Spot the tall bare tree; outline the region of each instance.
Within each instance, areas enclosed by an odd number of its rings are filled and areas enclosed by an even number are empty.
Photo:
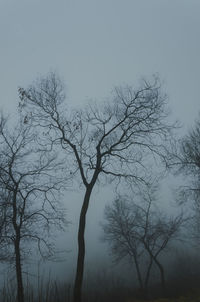
[[[121,196],[114,200],[111,206],[106,206],[105,211],[105,223],[103,224],[104,238],[111,246],[112,252],[116,259],[118,261],[128,256],[130,261],[135,263],[137,275],[141,290],[147,295],[148,286],[152,265],[155,264],[159,269],[162,288],[165,293],[165,279],[164,268],[159,257],[166,249],[171,241],[175,239],[179,231],[185,220],[182,214],[180,214],[174,217],[169,217],[165,214],[160,212],[155,205],[155,193],[148,189],[140,198],[141,200],[134,201],[131,197]],[[147,255],[148,261],[146,266],[144,275],[143,276],[141,267],[145,262],[144,260]]]
[[[144,182],[149,171],[147,167],[152,156],[158,159],[166,160],[166,142],[171,134],[174,125],[169,125],[166,119],[168,115],[168,111],[166,108],[166,98],[161,92],[159,81],[156,77],[151,83],[144,80],[138,90],[131,87],[120,88],[116,88],[113,95],[113,100],[100,106],[94,104],[87,106],[81,110],[71,110],[64,106],[65,95],[63,89],[63,85],[56,75],[51,73],[45,78],[39,80],[27,89],[19,88],[20,102],[20,106],[26,113],[27,121],[41,127],[44,133],[43,139],[51,144],[59,144],[66,153],[67,159],[71,165],[71,176],[78,173],[82,184],[85,188],[79,223],[78,238],[78,253],[77,266],[74,289],[74,302],[80,302],[84,268],[85,246],[84,236],[85,232],[86,216],[92,191],[96,183],[101,180],[100,174],[112,179],[124,179],[133,184]]]
[[[37,144],[36,138],[30,126],[26,125],[26,121],[20,122],[16,125],[14,130],[9,128],[7,119],[2,116],[0,120],[0,198],[1,226],[1,240],[3,243],[3,247],[8,253],[8,260],[14,260],[16,272],[17,286],[17,302],[24,302],[24,292],[22,268],[22,261],[27,249],[27,241],[36,242],[40,252],[44,257],[50,255],[53,251],[53,245],[48,239],[50,234],[49,230],[53,225],[60,229],[64,227],[65,219],[63,215],[63,210],[57,201],[59,191],[62,187],[63,183],[63,179],[55,178],[54,174],[60,165],[55,161],[56,157],[54,155],[50,157],[47,153],[43,151],[42,146]]]

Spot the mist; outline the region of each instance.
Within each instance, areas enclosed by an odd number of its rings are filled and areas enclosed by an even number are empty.
[[[8,119],[9,132],[13,132],[21,113],[19,109],[20,96],[19,87],[26,91],[39,80],[54,72],[63,84],[67,114],[76,110],[83,110],[90,104],[95,104],[100,107],[112,101],[116,88],[133,87],[137,90],[145,78],[150,81],[158,76],[161,89],[171,113],[166,121],[171,124],[178,120],[178,127],[174,130],[177,144],[196,126],[195,121],[199,121],[199,56],[200,50],[199,31],[200,25],[199,14],[200,4],[196,1],[177,0],[172,2],[155,0],[147,1],[98,1],[87,0],[83,2],[56,1],[21,0],[17,3],[1,0],[0,5],[0,30],[1,42],[0,71],[1,95],[0,108],[4,117]],[[0,285],[2,301],[15,301],[22,302],[37,301],[39,295],[44,297],[49,285],[49,296],[47,301],[74,301],[73,289],[77,266],[78,246],[77,238],[81,208],[85,191],[79,175],[70,180],[67,173],[68,178],[57,199],[66,212],[67,224],[61,232],[53,228],[50,232],[56,253],[47,259],[43,260],[33,242],[25,243],[24,248],[32,252],[22,259],[22,273],[26,295],[24,301],[17,297],[17,282],[14,262],[2,260]],[[85,240],[85,251],[82,301],[131,301],[135,298],[144,298],[140,292],[134,263],[127,256],[116,263],[110,244],[103,239],[104,235],[102,225],[105,221],[105,205],[111,205],[118,194],[133,196],[134,202],[138,202],[139,189],[132,190],[128,184],[107,180],[102,178],[94,185],[86,217]],[[173,297],[186,296],[191,289],[197,290],[200,277],[198,223],[194,224],[195,219],[182,226],[177,240],[173,240],[159,258],[165,269],[166,283],[169,289],[168,296]],[[175,166],[166,172],[165,167],[151,159],[152,178],[159,174],[159,188],[157,194],[157,207],[168,217],[181,214],[194,217],[198,207],[196,196],[184,194],[183,187],[195,183],[191,174],[178,173]],[[149,299],[164,297],[160,287],[159,272],[154,262],[149,283]],[[57,145],[54,150],[60,159],[64,157],[66,171],[68,170],[67,160]],[[146,257],[141,263],[141,271],[145,271]],[[60,168],[57,175],[63,175]],[[145,164],[150,162],[145,156]],[[38,137],[42,137],[40,128]],[[32,289],[34,296],[31,301]]]

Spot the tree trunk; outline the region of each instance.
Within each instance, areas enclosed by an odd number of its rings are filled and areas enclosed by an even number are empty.
[[[85,241],[84,237],[86,220],[86,216],[88,208],[90,197],[92,190],[93,186],[89,184],[86,190],[83,203],[81,210],[79,222],[78,239],[78,252],[77,267],[75,280],[73,297],[73,301],[76,302],[81,302],[82,294],[82,288],[83,278],[84,268],[85,248]]]
[[[20,238],[18,235],[15,241],[15,260],[16,268],[17,286],[17,301],[20,302],[24,302],[24,290],[23,286],[22,271],[21,263],[20,246]]]
[[[146,249],[150,256],[151,257],[158,267],[160,271],[161,283],[162,290],[164,295],[166,295],[166,289],[165,280],[164,269],[160,262],[157,260],[158,252],[157,255],[153,255],[153,254],[146,243],[144,242],[143,242]]]
[[[135,256],[134,259],[136,268],[137,274],[138,279],[141,291],[143,291],[144,290],[143,281],[142,279],[140,270],[138,262]]]
[[[161,283],[162,290],[164,295],[166,295],[166,289],[165,280],[164,269],[160,262],[154,257],[154,260],[158,267],[160,271]]]
[[[144,297],[145,299],[149,299],[149,290],[148,286],[149,284],[150,274],[153,262],[153,260],[150,256],[150,261],[148,265],[145,278],[144,283]]]
[[[145,292],[148,293],[148,286],[150,275],[151,269],[153,262],[152,257],[150,257],[150,261],[148,266],[146,275],[144,284]]]

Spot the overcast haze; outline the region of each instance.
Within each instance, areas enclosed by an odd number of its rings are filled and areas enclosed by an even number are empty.
[[[116,0],[105,0],[101,1],[89,0],[82,1],[22,0],[17,1],[0,0],[0,21],[1,53],[0,59],[1,73],[0,83],[1,87],[1,104],[7,109],[14,108],[17,103],[17,86],[28,86],[38,75],[43,75],[52,70],[56,70],[66,83],[68,99],[77,104],[84,102],[91,98],[100,99],[108,96],[114,86],[126,84],[136,84],[141,76],[148,76],[158,72],[164,84],[164,89],[169,96],[171,107],[175,116],[188,125],[196,117],[199,105],[200,35],[200,2],[196,0],[190,1],[178,0],[160,0],[142,1],[128,0],[124,1]]]
[[[67,98],[71,104],[78,105],[86,103],[91,99],[100,100],[108,98],[114,86],[127,84],[136,86],[141,77],[147,77],[153,74],[158,73],[163,84],[163,90],[167,93],[174,118],[179,119],[186,128],[191,126],[198,113],[200,106],[199,95],[200,79],[200,0],[195,0],[107,0],[70,0],[0,0],[0,78],[1,106],[5,111],[14,113],[17,105],[17,90],[19,86],[26,87],[40,75],[44,75],[51,71],[56,71],[62,78],[66,86]],[[97,204],[95,199],[95,204],[91,204],[90,214],[94,208],[98,211],[100,217],[103,210],[103,204]],[[93,214],[87,225],[92,226],[99,223],[99,219]],[[72,213],[79,213],[81,200],[75,203]],[[72,237],[74,241],[70,243],[70,247],[76,244],[76,238]],[[90,243],[88,249],[99,249]],[[109,197],[109,191],[104,196]],[[92,232],[93,228],[87,231]],[[103,194],[100,199],[104,199]]]

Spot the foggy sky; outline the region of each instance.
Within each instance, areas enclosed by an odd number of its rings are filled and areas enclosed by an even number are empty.
[[[109,96],[110,92],[114,86],[126,84],[137,84],[138,79],[142,76],[148,76],[158,72],[164,83],[164,89],[169,96],[170,104],[175,117],[188,124],[196,117],[199,108],[200,32],[200,2],[196,0],[152,0],[148,1],[142,0],[104,0],[100,1],[94,0],[75,1],[71,0],[0,0],[0,65],[1,107],[10,110],[17,105],[17,86],[28,86],[38,75],[43,75],[52,70],[56,70],[61,76],[66,84],[68,99],[76,104],[87,102],[90,98],[98,100]]]
[[[0,107],[7,111],[14,113],[17,105],[17,86],[27,87],[38,75],[44,75],[52,70],[58,72],[66,85],[67,99],[77,105],[85,103],[90,99],[101,100],[108,97],[114,86],[126,84],[135,85],[141,77],[158,73],[163,83],[163,89],[168,95],[173,117],[179,119],[186,127],[190,126],[197,117],[200,106],[199,94],[200,52],[200,0],[195,0],[100,0],[74,0],[0,0],[0,103]],[[88,215],[95,209],[100,214],[90,216],[87,227],[90,232],[93,225],[98,224],[105,201],[102,194],[98,205],[92,202]],[[71,213],[79,213],[81,200],[76,202],[73,196],[73,209]],[[71,250],[76,244],[76,237],[71,235]],[[96,250],[94,244],[90,242],[88,249]],[[76,229],[76,225],[71,227]]]

